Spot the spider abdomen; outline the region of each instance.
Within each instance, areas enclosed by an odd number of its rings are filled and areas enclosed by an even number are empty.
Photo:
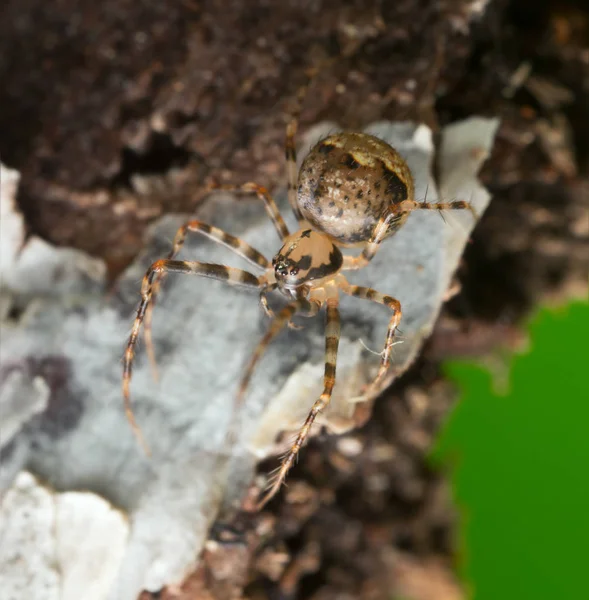
[[[413,178],[408,166],[400,154],[384,141],[369,134],[345,132],[332,135],[318,142],[311,150],[303,162],[299,173],[298,184],[298,205],[303,217],[317,229],[325,233],[341,245],[360,245],[369,241],[380,218],[397,203],[407,199],[413,200],[414,192]],[[389,230],[389,235],[402,225],[404,218],[400,218]]]

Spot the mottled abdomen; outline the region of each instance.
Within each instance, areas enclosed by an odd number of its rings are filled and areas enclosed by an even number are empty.
[[[342,245],[357,245],[368,242],[379,220],[394,204],[406,199],[413,199],[414,187],[412,174],[400,154],[385,142],[369,134],[346,132],[332,135],[318,142],[311,150],[303,162],[298,178],[298,202],[302,215],[317,229],[327,234]],[[403,216],[389,228],[389,235],[401,226],[407,216]]]

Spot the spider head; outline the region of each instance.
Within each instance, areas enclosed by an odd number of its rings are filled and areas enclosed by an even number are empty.
[[[301,266],[296,261],[285,256],[280,252],[273,258],[272,263],[277,281],[280,287],[294,288],[297,287],[305,282],[304,277],[300,278]]]
[[[282,247],[272,261],[276,280],[280,288],[292,290],[316,280],[335,275],[341,267],[343,262],[343,257],[340,251],[327,236],[309,229],[303,229],[287,237]]]

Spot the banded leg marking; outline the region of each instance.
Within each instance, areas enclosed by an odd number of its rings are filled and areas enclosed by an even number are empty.
[[[150,266],[143,279],[141,289],[141,300],[139,304],[128,343],[125,351],[123,363],[123,377],[122,386],[125,410],[129,422],[134,432],[146,453],[150,453],[133,414],[130,398],[130,383],[132,372],[132,365],[137,341],[144,317],[152,298],[154,287],[154,279],[160,274],[171,272],[177,273],[198,275],[227,282],[232,285],[258,289],[263,285],[263,276],[259,278],[244,270],[208,263],[181,261],[163,259],[157,261]]]
[[[177,230],[174,240],[172,249],[167,256],[168,260],[174,259],[184,245],[188,232],[200,233],[212,240],[228,248],[249,262],[256,267],[265,269],[269,267],[270,263],[263,255],[244,241],[218,228],[198,220],[191,220],[183,225]],[[150,302],[146,310],[144,322],[144,333],[146,344],[146,348],[154,380],[158,380],[158,372],[152,336],[152,329],[153,311],[165,272],[160,272],[155,278],[152,285],[152,293]]]
[[[330,59],[318,66],[308,69],[306,75],[306,80],[297,91],[294,108],[290,114],[290,119],[286,127],[285,148],[285,156],[286,160],[288,181],[287,185],[289,202],[299,224],[304,220],[297,203],[297,187],[298,175],[295,137],[297,133],[300,117],[307,92],[319,72],[334,61]]]
[[[445,210],[469,210],[475,220],[479,217],[478,216],[471,203],[463,200],[458,200],[450,202],[438,202],[436,203],[420,202],[413,200],[404,200],[395,206],[395,213],[407,213],[415,210],[419,210],[423,209],[428,210],[436,210],[440,211]]]
[[[258,504],[258,509],[262,508],[279,490],[295,460],[301,448],[308,436],[311,428],[318,414],[326,408],[330,403],[333,389],[335,384],[337,355],[341,330],[338,297],[329,297],[327,301],[326,324],[325,334],[326,338],[325,353],[324,390],[320,397],[313,405],[291,448],[284,458],[275,476],[271,482],[269,488]]]
[[[294,116],[293,119],[288,123],[286,131],[285,151],[287,171],[287,191],[289,203],[293,211],[298,222],[300,223],[304,220],[297,203],[297,185],[298,175],[295,138],[297,129],[297,120]]]
[[[271,323],[269,328],[264,336],[260,341],[255,349],[245,370],[241,380],[236,398],[236,405],[241,403],[252,377],[255,367],[271,342],[290,321],[295,313],[299,312],[307,316],[314,316],[319,310],[322,305],[318,301],[301,298],[280,310]]]
[[[380,219],[371,238],[360,255],[354,257],[350,256],[344,256],[343,270],[354,270],[359,269],[367,265],[372,259],[377,252],[382,241],[386,238],[389,228],[394,221],[402,219],[414,210],[436,210],[440,211],[445,210],[469,210],[476,221],[478,217],[474,209],[470,203],[465,201],[457,201],[445,203],[436,203],[420,202],[413,200],[403,200],[395,205],[388,214]]]
[[[267,189],[264,187],[252,182],[250,182],[240,185],[217,185],[215,184],[210,187],[211,191],[219,190],[231,192],[246,193],[255,193],[264,203],[268,215],[273,223],[280,238],[282,240],[289,235],[289,231],[275,202]]]
[[[383,305],[391,309],[393,313],[390,319],[383,351],[381,357],[381,361],[378,373],[368,390],[368,393],[376,388],[384,378],[387,372],[390,360],[396,330],[401,320],[402,314],[401,306],[399,301],[391,296],[385,295],[371,288],[354,285],[350,285],[341,288],[343,292],[356,297],[366,299]]]

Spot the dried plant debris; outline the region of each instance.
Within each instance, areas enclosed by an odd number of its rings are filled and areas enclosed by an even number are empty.
[[[277,340],[257,372],[239,419],[239,442],[230,448],[227,435],[238,378],[252,348],[268,323],[255,297],[210,280],[176,276],[167,280],[154,316],[154,336],[161,374],[160,384],[153,383],[144,354],[140,352],[131,386],[136,414],[153,454],[149,459],[141,452],[123,415],[120,388],[122,353],[137,301],[141,277],[151,261],[167,252],[176,228],[184,218],[167,216],[155,224],[144,255],[126,271],[109,294],[105,294],[102,265],[76,252],[29,240],[3,274],[3,288],[19,312],[10,311],[2,324],[2,393],[9,373],[20,372],[21,384],[41,379],[48,388],[48,397],[29,401],[33,408],[19,422],[20,430],[3,449],[3,463],[10,474],[28,468],[59,490],[79,489],[98,493],[128,514],[132,529],[110,598],[133,599],[143,589],[155,591],[182,582],[195,566],[210,527],[222,506],[240,506],[257,461],[275,450],[279,434],[297,426],[319,389],[323,356],[322,320],[304,321],[305,329],[287,332]],[[396,346],[391,378],[407,369],[433,325],[474,222],[469,212],[460,215],[414,214],[398,234],[386,242],[368,268],[358,272],[357,282],[394,294],[403,303],[402,341]],[[335,400],[323,423],[341,433],[367,418],[366,405],[351,403],[378,365],[378,358],[365,348],[381,350],[389,314],[377,307],[351,301],[342,305],[343,335]],[[480,216],[485,209],[490,195],[476,182],[476,173],[490,150],[497,121],[473,119],[443,130],[440,186],[445,197],[469,199]],[[198,217],[240,236],[271,257],[279,245],[274,230],[258,202],[218,196],[200,209]],[[405,156],[416,178],[417,197],[435,201],[438,189],[430,174],[434,149],[430,131],[424,126],[380,123],[369,130],[387,140]],[[206,262],[227,262],[228,255],[200,239],[194,239],[183,252]],[[325,126],[310,134],[315,139],[333,126]],[[280,567],[264,566],[269,573]],[[14,410],[8,402],[2,411]]]

